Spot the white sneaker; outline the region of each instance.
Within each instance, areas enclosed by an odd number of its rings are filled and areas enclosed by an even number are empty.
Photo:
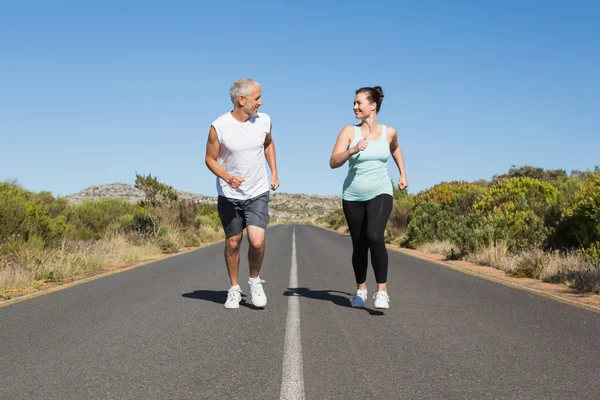
[[[254,306],[259,307],[264,307],[267,303],[267,298],[262,285],[265,281],[258,278],[249,278],[248,283],[250,288],[251,296],[251,300]]]
[[[227,299],[224,305],[225,310],[226,309],[238,309],[241,298],[242,291],[239,287],[237,288],[230,288],[228,291],[227,295]]]
[[[364,307],[366,299],[367,299],[367,290],[365,289],[360,289],[355,292],[355,293],[351,301],[351,306],[361,308],[359,307]]]
[[[374,297],[373,297],[375,301],[373,306],[377,309],[388,309],[389,307],[389,301],[390,299],[386,291],[382,291],[380,290],[375,293]]]

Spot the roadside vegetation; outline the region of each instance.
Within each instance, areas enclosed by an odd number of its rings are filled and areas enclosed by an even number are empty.
[[[490,181],[464,182],[443,182],[414,195],[394,190],[394,206],[386,231],[386,242],[400,246],[443,255],[448,259],[463,260],[500,269],[513,276],[534,278],[553,283],[565,283],[577,291],[600,293],[600,168],[596,167],[594,171],[573,171],[569,174],[563,170],[546,170],[529,166],[513,167],[507,173],[494,176]],[[346,225],[341,208],[316,222],[337,230]]]
[[[34,193],[25,189],[15,182],[0,182],[0,298],[10,298],[12,293],[28,288],[41,286],[50,282],[58,282],[104,269],[116,264],[155,259],[164,254],[176,253],[183,249],[220,240],[223,236],[216,205],[180,200],[175,190],[152,176],[136,174],[135,187],[143,191],[144,199],[136,204],[115,198],[69,203],[66,198],[58,198],[47,192]]]

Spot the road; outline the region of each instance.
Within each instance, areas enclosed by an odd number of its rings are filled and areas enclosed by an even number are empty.
[[[369,301],[364,309],[351,308],[348,302],[355,287],[350,261],[351,245],[349,238],[309,225],[279,225],[268,229],[265,259],[261,273],[269,304],[262,310],[248,304],[246,241],[242,249],[241,274],[245,300],[237,311],[223,309],[228,284],[221,243],[0,308],[0,399],[349,399],[592,399],[600,393],[600,318],[599,314],[391,251],[388,288],[392,307],[384,312],[373,309],[374,277],[369,269]]]

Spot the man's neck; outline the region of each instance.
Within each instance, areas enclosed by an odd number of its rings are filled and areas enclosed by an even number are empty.
[[[247,122],[250,118],[243,110],[242,108],[235,108],[235,109],[231,111],[231,115],[237,120],[240,122]]]

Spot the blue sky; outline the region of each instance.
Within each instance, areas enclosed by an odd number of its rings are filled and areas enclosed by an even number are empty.
[[[0,6],[0,180],[14,179],[31,191],[49,190],[56,195],[68,195],[92,185],[119,182],[133,184],[136,172],[154,175],[177,189],[215,196],[215,179],[203,163],[206,139],[211,122],[230,109],[229,87],[238,77],[250,77],[261,82],[264,104],[260,111],[271,114],[282,193],[340,194],[347,165],[332,171],[327,164],[337,135],[344,125],[356,123],[351,107],[356,88],[378,85],[386,92],[378,122],[396,127],[405,157],[410,192],[415,193],[442,181],[487,179],[516,165],[588,170],[600,163],[600,6],[591,1],[409,2],[399,1],[364,1],[302,1],[292,5],[281,2],[196,1],[126,2],[27,1]],[[390,176],[397,181],[399,173],[390,159]]]

